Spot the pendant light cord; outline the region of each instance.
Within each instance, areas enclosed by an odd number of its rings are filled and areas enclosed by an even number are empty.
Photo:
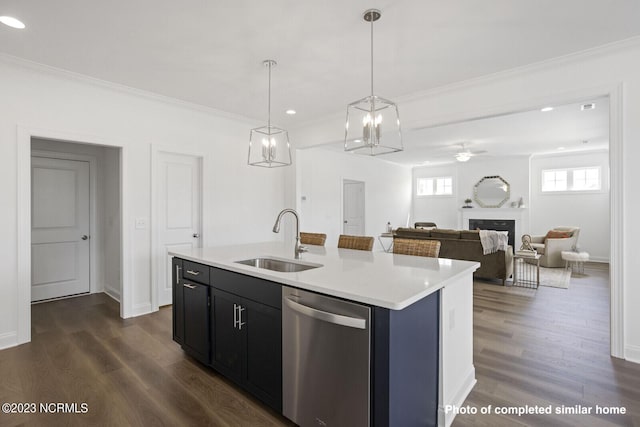
[[[374,52],[373,45],[374,41],[373,38],[373,27],[374,21],[373,16],[373,12],[370,12],[371,32],[370,39],[371,37],[371,90],[371,96],[375,95],[374,94],[373,83],[374,76],[373,74],[374,72],[373,68],[374,62],[373,58]]]
[[[268,65],[269,84],[268,85],[268,125],[269,135],[271,132],[271,120],[270,122],[271,106],[270,102],[271,98],[271,70],[272,64],[271,60],[269,60]]]

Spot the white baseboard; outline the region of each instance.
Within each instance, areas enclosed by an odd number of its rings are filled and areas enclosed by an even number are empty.
[[[110,297],[119,303],[120,303],[120,292],[114,288],[108,285],[105,285],[104,290],[103,292]]]
[[[470,370],[455,395],[451,402],[443,402],[443,405],[453,405],[457,407],[461,407],[469,394],[477,382],[475,375],[475,367],[472,365]],[[438,411],[438,427],[449,427],[452,423],[456,415],[454,412],[445,413],[444,406],[439,406]]]
[[[13,331],[12,332],[8,332],[6,333],[0,334],[0,350],[7,348],[14,347],[18,345],[17,334],[17,332]]]
[[[610,262],[611,261],[607,258],[601,257],[591,257],[589,260],[589,262],[600,263],[605,263],[609,264]]]
[[[626,360],[635,363],[639,363],[640,365],[640,346],[628,345],[625,348],[624,355]]]
[[[135,317],[143,315],[152,313],[152,307],[150,303],[145,303],[143,304],[138,304],[133,306],[132,309],[130,318],[131,317]]]

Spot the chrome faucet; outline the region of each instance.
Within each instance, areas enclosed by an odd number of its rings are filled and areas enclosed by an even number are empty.
[[[295,218],[296,222],[296,240],[294,252],[295,259],[300,259],[300,254],[307,251],[306,247],[300,245],[299,217],[298,213],[293,209],[288,208],[282,210],[278,215],[272,231],[275,233],[279,233],[281,220],[284,214],[289,213],[293,214]]]

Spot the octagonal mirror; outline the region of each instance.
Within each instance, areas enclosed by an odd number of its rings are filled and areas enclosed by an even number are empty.
[[[474,187],[474,200],[480,206],[486,208],[496,208],[500,207],[510,199],[510,187],[509,183],[499,176],[484,176]]]

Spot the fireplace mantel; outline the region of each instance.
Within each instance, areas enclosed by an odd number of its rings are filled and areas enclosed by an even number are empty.
[[[469,229],[469,219],[483,219],[506,220],[514,220],[515,222],[515,249],[519,248],[521,238],[522,234],[528,233],[528,212],[527,208],[459,208],[459,214],[458,229]]]

